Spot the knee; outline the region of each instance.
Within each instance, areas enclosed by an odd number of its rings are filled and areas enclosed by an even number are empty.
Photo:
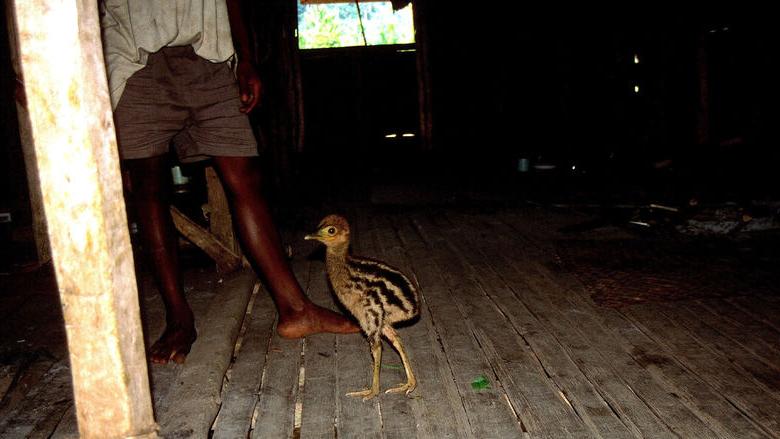
[[[228,194],[234,196],[241,196],[249,192],[256,193],[261,190],[262,179],[259,164],[256,160],[244,158],[231,158],[227,159],[223,159],[217,162],[218,170],[223,186]]]
[[[147,159],[139,159],[129,160],[125,162],[125,171],[123,174],[123,180],[126,189],[136,201],[147,202],[167,201],[170,189],[169,182],[165,177],[169,175],[166,171],[166,162],[158,157]]]

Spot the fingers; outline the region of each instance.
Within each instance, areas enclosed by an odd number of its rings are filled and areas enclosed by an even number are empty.
[[[239,86],[241,106],[239,108],[242,113],[249,113],[259,103],[261,91],[261,82],[260,78],[251,62],[244,60],[240,60],[236,68],[236,74]]]
[[[259,79],[253,78],[247,81],[241,87],[241,104],[240,111],[244,113],[249,113],[254,109],[259,102],[260,97],[261,85]]]

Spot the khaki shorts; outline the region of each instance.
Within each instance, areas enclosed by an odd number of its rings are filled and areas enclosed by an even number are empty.
[[[191,162],[214,156],[258,156],[256,141],[247,116],[239,111],[240,103],[238,86],[234,75],[227,62],[213,63],[198,56],[190,46],[164,48],[149,56],[146,66],[131,76],[114,113],[120,155],[121,159],[135,159],[152,157],[168,153],[172,141],[180,161]]]

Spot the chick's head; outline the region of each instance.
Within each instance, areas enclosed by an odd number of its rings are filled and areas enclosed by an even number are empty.
[[[338,215],[328,215],[320,222],[316,232],[305,236],[305,240],[316,240],[321,242],[327,246],[333,246],[350,242],[349,241],[349,235],[350,231],[348,222],[342,217]]]

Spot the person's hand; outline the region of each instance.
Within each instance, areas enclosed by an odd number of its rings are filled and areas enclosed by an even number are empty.
[[[241,104],[240,111],[244,113],[249,113],[259,103],[261,90],[261,81],[257,72],[249,60],[244,60],[238,62],[236,73],[239,86]]]

